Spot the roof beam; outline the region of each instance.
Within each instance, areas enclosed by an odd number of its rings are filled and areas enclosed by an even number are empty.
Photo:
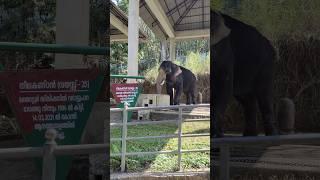
[[[127,42],[128,41],[128,37],[126,35],[120,34],[118,35],[110,35],[110,41],[113,42]]]
[[[147,0],[146,3],[149,7],[152,12],[160,23],[166,33],[170,38],[174,38],[175,37],[174,30],[171,24],[170,23],[169,19],[168,19],[166,14],[162,8],[162,7],[158,0]]]
[[[209,38],[210,36],[210,29],[204,29],[202,30],[197,30],[181,31],[176,31],[176,35],[175,39],[177,40],[192,39]]]
[[[181,6],[186,5],[184,4],[191,2],[189,1],[187,2],[183,1],[175,7],[171,9],[167,12],[167,16],[171,16],[173,14],[177,11],[178,11],[178,8],[179,10]]]
[[[110,42],[120,42],[127,43],[128,41],[128,37],[126,35],[120,34],[118,35],[110,35]],[[139,39],[139,43],[143,43],[147,41],[146,39],[140,37]]]
[[[198,0],[193,0],[191,3],[179,18],[175,23],[174,26],[179,25],[177,24],[181,24],[180,23],[190,11],[195,4]]]
[[[110,23],[124,34],[127,36],[128,34],[128,28],[126,24],[125,24],[121,21],[115,16],[112,14],[110,14]]]

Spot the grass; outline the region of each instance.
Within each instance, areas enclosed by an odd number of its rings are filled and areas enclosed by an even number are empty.
[[[127,157],[126,162],[127,172],[139,172],[143,171],[162,172],[170,172],[177,171],[177,160],[178,156],[173,154],[156,154],[158,155],[138,156],[131,156]],[[178,138],[172,138],[170,139],[155,139],[133,140],[127,141],[127,152],[163,151],[177,150]],[[128,137],[147,136],[165,135],[177,133],[177,126],[174,124],[161,124],[157,125],[144,125],[128,126]],[[181,163],[182,169],[189,170],[209,168],[210,164],[209,152],[183,153]],[[186,150],[199,149],[209,149],[210,145],[209,137],[192,137],[188,138],[182,138],[182,149]],[[210,133],[210,122],[188,122],[182,124],[182,132],[185,134]],[[120,157],[113,157],[110,162],[111,172],[120,171]],[[111,153],[121,153],[121,143],[118,141],[111,143]],[[121,128],[113,128],[111,131],[111,137],[116,138],[121,137]]]

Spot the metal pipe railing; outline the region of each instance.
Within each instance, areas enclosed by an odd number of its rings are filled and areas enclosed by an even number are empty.
[[[55,44],[30,43],[10,42],[0,42],[0,50],[12,51],[16,51],[37,52],[56,53],[71,54],[75,54],[96,55],[107,55],[109,48],[105,47],[96,47],[81,45],[75,45]]]
[[[110,78],[120,78],[135,79],[145,79],[145,77],[143,76],[137,76],[123,75],[110,75]]]
[[[220,166],[219,171],[219,179],[222,180],[230,179],[230,148],[232,147],[239,146],[262,145],[270,145],[293,144],[307,144],[314,143],[316,144],[320,142],[320,134],[318,133],[316,134],[302,134],[288,135],[270,136],[248,137],[233,137],[217,138],[213,140],[213,146],[220,148],[220,155],[219,162]]]
[[[111,127],[115,126],[122,127],[122,138],[111,138],[111,141],[121,141],[122,149],[121,153],[111,154],[112,157],[117,156],[121,156],[121,171],[123,172],[125,169],[125,157],[129,155],[145,155],[154,154],[173,153],[178,155],[178,167],[180,172],[181,166],[181,161],[182,153],[191,152],[209,152],[209,149],[201,149],[192,151],[182,150],[182,138],[191,137],[210,136],[210,133],[194,134],[182,134],[182,124],[184,121],[182,115],[182,110],[185,109],[199,107],[210,107],[210,104],[183,105],[166,106],[146,107],[129,107],[126,102],[124,108],[110,108],[110,112],[122,112],[123,117],[123,123],[110,123]],[[126,141],[129,140],[155,139],[162,139],[165,138],[178,138],[178,147],[176,151],[167,151],[145,152],[134,152],[126,153]],[[178,125],[178,133],[176,134],[153,136],[131,137],[127,137],[127,126],[130,125],[161,124],[165,122],[168,123],[174,123]],[[127,115],[128,111],[151,110],[170,109],[178,109],[178,120],[171,120],[147,122],[128,122]],[[204,119],[204,118],[200,121],[210,121],[210,118]],[[194,122],[190,119],[188,119],[188,122]],[[195,122],[197,121],[199,120],[195,120]]]

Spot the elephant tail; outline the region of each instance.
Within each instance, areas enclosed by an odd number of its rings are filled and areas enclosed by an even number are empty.
[[[279,104],[278,102],[277,115],[277,119],[279,126],[279,130],[280,134],[293,134],[295,129],[295,106],[294,101],[288,98],[281,98]]]

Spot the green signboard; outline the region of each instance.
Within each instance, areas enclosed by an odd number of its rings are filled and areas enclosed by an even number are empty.
[[[11,106],[16,115],[17,120],[21,128],[24,137],[29,146],[40,147],[44,145],[45,141],[44,135],[47,129],[54,129],[58,132],[56,141],[58,145],[64,145],[79,144],[81,139],[82,133],[90,114],[91,110],[101,86],[104,76],[96,70],[83,69],[43,70],[23,72],[0,72],[0,79],[3,84]],[[69,156],[57,157],[56,180],[64,180],[68,174],[72,160]],[[42,159],[37,159],[38,164],[41,168]]]

